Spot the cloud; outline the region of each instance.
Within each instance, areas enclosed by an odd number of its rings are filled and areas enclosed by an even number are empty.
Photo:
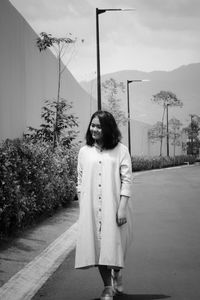
[[[153,0],[150,1],[142,0],[137,3],[140,4],[144,11],[148,11],[150,15],[152,12],[156,12],[165,17],[169,16],[184,17],[197,17],[199,16],[200,2],[197,0],[189,0],[191,1],[185,0],[176,0],[178,1],[170,0],[167,1]]]
[[[59,23],[59,18],[64,18],[62,17],[68,18],[68,16],[75,18],[75,19],[81,17],[88,16],[89,13],[90,15],[90,5],[86,3],[88,2],[86,1],[74,0],[67,0],[69,1],[63,0],[26,0],[26,4],[24,0],[11,0],[11,1],[17,9],[25,15],[30,19],[35,21],[38,20],[47,20],[51,21],[52,20],[57,20]]]
[[[182,31],[186,29],[191,30],[199,31],[200,21],[200,2],[197,0],[190,0],[192,1],[184,0],[180,0],[176,1],[172,0],[164,1],[154,0],[148,1],[142,0],[138,2],[140,13],[139,15],[140,21],[143,25],[156,31],[165,30],[177,31]]]
[[[78,44],[74,55],[70,62],[69,67],[75,76],[80,77],[87,72],[90,73],[94,71],[96,67],[96,37],[95,8],[127,8],[134,7],[137,11],[129,12],[109,12],[99,15],[100,31],[101,67],[103,73],[123,69],[139,69],[148,71],[158,69],[164,69],[169,70],[184,64],[200,61],[200,0],[194,0],[122,0],[48,0],[10,0],[14,5],[31,25],[38,34],[43,30],[56,36],[63,36],[70,32],[79,39],[85,38],[85,44]],[[67,57],[63,60],[68,61],[70,57]]]

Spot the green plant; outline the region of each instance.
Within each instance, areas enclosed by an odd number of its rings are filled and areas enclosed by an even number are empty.
[[[67,204],[74,199],[76,192],[76,170],[77,148],[68,149],[66,146],[58,147],[53,152],[51,145],[43,142],[33,143],[29,139],[25,139],[7,140],[1,144],[0,152],[0,233],[4,234],[8,234],[17,228],[21,228],[31,223],[43,214],[51,214],[56,209]]]
[[[59,102],[55,101],[52,102],[48,100],[44,102],[46,105],[42,108],[42,112],[41,117],[43,120],[43,122],[38,129],[32,127],[28,127],[29,131],[25,136],[30,138],[35,144],[38,140],[52,144],[53,144],[54,140],[54,134],[56,119],[57,115],[57,127],[56,131],[57,137],[57,145],[66,145],[69,149],[72,145],[72,141],[77,137],[78,131],[74,129],[78,126],[78,118],[68,112],[72,108],[72,104],[67,103],[67,101],[62,98]]]

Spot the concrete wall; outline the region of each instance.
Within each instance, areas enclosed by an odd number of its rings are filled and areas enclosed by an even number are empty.
[[[41,122],[41,109],[45,100],[55,98],[57,93],[57,62],[55,56],[49,51],[40,53],[36,46],[37,35],[30,26],[8,0],[1,0],[0,3],[0,103],[0,140],[8,138],[20,137],[26,131],[28,126],[38,127]],[[96,110],[96,102],[79,84],[72,75],[66,68],[62,78],[62,83],[61,96],[73,103],[73,111],[79,119],[80,138],[83,139],[86,131],[91,114]],[[159,155],[159,143],[153,144],[149,143],[148,138],[148,130],[151,125],[131,120],[131,133],[132,155]],[[127,145],[127,127],[122,128],[123,142]],[[181,148],[178,147],[176,153],[181,154]],[[163,153],[166,153],[166,145],[164,145],[165,149]],[[174,152],[171,147],[170,154]]]
[[[0,5],[0,97],[0,139],[20,137],[28,126],[38,127],[41,122],[41,108],[44,104],[44,100],[56,98],[57,88],[57,62],[55,56],[49,51],[40,53],[36,45],[36,41],[37,35],[25,20],[12,5],[8,0],[1,0]],[[79,118],[80,128],[80,135],[83,136],[87,127],[91,112],[90,101],[90,97],[81,87],[66,67],[63,74],[62,83],[61,96],[66,99],[73,102],[73,110]]]

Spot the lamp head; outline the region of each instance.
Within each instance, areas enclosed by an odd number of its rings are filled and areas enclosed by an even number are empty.
[[[115,8],[111,9],[107,8],[108,9],[102,9],[96,8],[96,13],[99,14],[105,13],[107,11],[134,11],[137,9],[133,8],[123,8],[125,9],[119,8]]]
[[[135,79],[131,80],[127,80],[127,82],[128,84],[134,82],[147,82],[151,80],[148,79]]]

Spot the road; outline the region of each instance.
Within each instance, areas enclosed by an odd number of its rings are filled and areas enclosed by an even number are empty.
[[[180,300],[196,300],[200,299],[200,290],[199,286],[200,274],[200,166],[191,166],[189,167],[175,168],[148,172],[144,172],[135,176],[133,188],[134,196],[134,212],[133,216],[134,222],[134,239],[129,251],[126,263],[126,268],[124,274],[124,285],[126,293],[123,297],[116,297],[116,299],[133,300],[167,299]],[[98,298],[102,290],[102,283],[96,268],[85,270],[74,270],[74,252],[72,252],[57,270],[49,279],[33,298],[33,300],[93,300]]]

